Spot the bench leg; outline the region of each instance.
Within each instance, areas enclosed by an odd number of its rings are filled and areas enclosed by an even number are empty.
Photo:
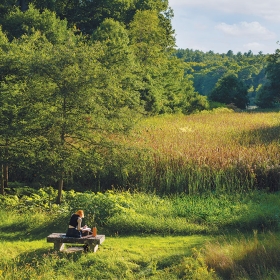
[[[54,242],[54,250],[59,251],[65,250],[64,249],[64,245],[66,244],[58,242]]]
[[[98,249],[98,244],[89,244],[89,251],[94,252],[95,253]]]

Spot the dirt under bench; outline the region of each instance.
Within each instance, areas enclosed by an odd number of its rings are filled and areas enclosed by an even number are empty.
[[[80,238],[70,237],[66,237],[66,233],[51,233],[47,238],[47,242],[55,243],[54,244],[54,249],[58,251],[62,251],[64,250],[65,244],[79,244],[88,245],[88,250],[94,252],[98,251],[98,245],[102,244],[103,243],[105,239],[105,235],[98,235],[94,237],[91,235],[84,236]]]

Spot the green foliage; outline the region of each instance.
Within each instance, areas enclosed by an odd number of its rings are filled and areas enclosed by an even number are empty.
[[[59,208],[56,204],[57,190],[55,190],[51,187],[47,187],[41,188],[37,190],[32,188],[26,187],[28,186],[18,187],[15,186],[11,189],[5,190],[10,193],[4,196],[0,196],[0,200],[2,205],[8,210],[14,210],[25,213],[27,209],[34,211],[43,212],[48,211],[54,213],[57,211],[61,213],[67,209],[67,204],[65,204]],[[68,193],[64,196],[70,199],[71,197],[71,193]]]
[[[70,204],[72,212],[76,212],[79,209],[84,209],[85,212],[86,222],[88,225],[92,225],[103,226],[107,224],[109,219],[115,215],[125,211],[125,209],[130,207],[129,202],[125,198],[125,197],[121,195],[117,195],[109,191],[104,193],[81,193],[76,194],[72,200],[68,202]]]
[[[36,154],[37,164],[41,166],[41,178],[51,172],[50,180],[60,181],[60,187],[66,174],[77,166],[81,159],[89,158],[85,151],[97,149],[93,145],[99,145],[107,132],[122,131],[129,129],[133,123],[137,114],[135,112],[139,107],[139,97],[134,84],[135,80],[127,67],[130,61],[128,56],[127,62],[122,64],[122,69],[118,68],[112,60],[109,65],[103,64],[104,54],[100,43],[93,43],[87,42],[81,37],[76,36],[72,31],[66,29],[66,24],[56,19],[54,14],[46,11],[42,15],[32,7],[24,15],[18,10],[13,15],[21,21],[21,16],[25,16],[27,21],[35,19],[29,27],[32,32],[19,38],[6,45],[1,57],[4,66],[2,70],[2,93],[2,117],[8,120],[7,125],[3,127],[3,142],[7,152],[3,151],[2,158],[6,154],[5,162],[11,164],[11,160],[15,161],[15,152],[8,148],[15,138],[21,140],[21,148],[32,144],[32,148],[26,158],[32,162]],[[8,131],[14,131],[14,136],[9,136]],[[63,29],[57,29],[56,25],[61,25]],[[15,98],[11,99],[10,90]],[[91,161],[90,165],[95,166],[95,162]],[[20,153],[21,161],[24,157]],[[92,150],[89,155],[95,154]],[[17,118],[22,122],[18,124]],[[11,130],[11,124],[15,128]],[[25,126],[20,125],[23,121]],[[115,56],[115,60],[120,59]],[[26,135],[24,140],[22,135]]]
[[[7,195],[5,196],[1,195],[0,197],[1,205],[6,208],[6,209],[11,207],[14,208],[12,207],[17,207],[19,202],[19,200],[18,196],[14,195]]]
[[[234,75],[232,73],[221,78],[217,83],[215,87],[211,93],[210,92],[209,98],[213,101],[219,102],[227,104],[231,104],[232,103],[239,108],[244,109],[245,109],[248,104],[249,101],[247,95],[248,93],[245,84]]]
[[[195,90],[199,92],[200,94],[208,96],[215,86],[219,79],[228,74],[233,73],[238,76],[238,79],[242,81],[247,87],[251,89],[249,95],[252,105],[254,105],[255,96],[257,92],[258,87],[266,81],[265,73],[266,61],[267,56],[260,53],[254,56],[251,51],[249,56],[247,53],[242,54],[240,53],[234,54],[230,49],[227,54],[219,54],[211,51],[207,52],[203,52],[198,50],[186,49],[177,49],[176,56],[185,62],[185,72],[193,76]]]
[[[20,166],[25,162],[26,163],[33,156],[29,146],[36,145],[36,141],[30,134],[32,127],[32,121],[34,117],[31,103],[28,95],[26,95],[28,75],[28,66],[30,49],[28,44],[23,47],[22,42],[16,41],[9,43],[6,36],[2,35],[3,38],[0,53],[0,62],[1,66],[0,71],[0,103],[1,107],[0,112],[0,118],[1,124],[0,133],[0,160],[3,171],[2,175],[5,182],[5,187],[7,187],[8,179],[8,168],[13,164]]]
[[[0,14],[3,15],[7,14],[13,9],[15,5],[18,5],[18,1],[16,0],[2,0],[0,4]],[[4,17],[1,17],[0,20],[0,24],[1,26],[4,20]]]
[[[261,87],[260,88],[256,96],[255,104],[260,108],[273,108],[275,105],[275,97],[272,92],[271,90],[270,92],[270,86],[267,84],[266,84]]]
[[[19,8],[15,9],[6,15],[5,19],[2,24],[3,28],[7,33],[8,38],[11,40],[15,38],[19,38],[24,35],[30,35],[38,31],[45,35],[48,40],[54,44],[61,43],[67,40],[69,35],[67,27],[67,21],[58,19],[55,13],[48,10],[44,10],[41,14],[39,10],[35,9],[33,5],[30,5],[28,10],[23,13]]]
[[[219,279],[216,275],[214,270],[208,267],[201,253],[195,248],[193,248],[193,256],[184,258],[183,262],[182,263],[184,274],[182,275],[182,279],[189,279],[198,280],[202,279],[209,280]]]
[[[142,110],[138,104],[140,104],[140,100],[138,91],[140,87],[140,80],[138,77],[138,72],[136,64],[135,65],[134,55],[129,44],[128,33],[123,24],[112,19],[106,19],[99,26],[92,36],[93,41],[101,43],[103,53],[98,59],[102,66],[102,74],[100,74],[102,83],[100,84],[102,95],[106,94],[111,106],[107,108],[112,112],[111,123],[113,118],[117,119],[119,114],[124,119],[125,114],[129,114],[126,119],[127,119],[128,123],[132,124],[133,120],[129,121],[130,119],[134,119],[133,114],[137,115],[135,111],[141,112]],[[132,115],[128,109],[133,109],[134,111]]]
[[[181,112],[186,114],[207,108],[208,104],[205,98],[198,95],[194,90],[193,86],[188,77],[184,77],[184,68],[182,63],[171,54],[170,47],[167,42],[165,31],[158,16],[156,11],[144,10],[146,11],[138,11],[135,15],[133,20],[130,24],[129,32],[130,36],[131,46],[135,55],[136,61],[139,65],[141,70],[142,84],[140,91],[140,95],[144,108],[148,113],[153,115],[157,114]]]
[[[125,60],[129,54],[130,51],[128,46],[129,42],[128,33],[123,24],[119,22],[112,19],[105,19],[95,31],[92,36],[92,39],[104,43],[104,46],[108,46],[108,52],[106,49],[106,59],[104,59],[103,63],[107,63],[111,67],[116,66],[112,63],[117,63],[119,64],[124,63],[126,66]],[[111,61],[112,58],[115,61]]]
[[[168,6],[168,1],[155,0],[143,1],[139,0],[135,1],[131,0],[115,0],[89,1],[81,0],[83,1],[69,0],[54,1],[38,0],[30,0],[29,3],[31,3],[40,10],[48,9],[56,13],[61,18],[66,18],[71,26],[76,26],[84,34],[91,35],[105,19],[112,19],[123,23],[127,26],[132,20],[136,12],[140,10],[151,10],[156,11],[162,25],[165,29],[166,40],[169,45],[174,45],[173,31],[171,24],[172,11]]]
[[[59,205],[51,210],[47,205],[37,206],[39,197],[55,196],[53,188],[44,188],[37,193],[35,191],[28,195],[29,201],[24,207],[5,207],[3,203],[8,197],[0,196],[0,216],[1,246],[0,279],[10,279],[21,278],[23,272],[27,279],[40,277],[44,279],[62,279],[91,278],[93,274],[95,278],[106,279],[117,277],[121,279],[148,279],[230,279],[236,277],[250,279],[279,279],[279,231],[270,232],[277,229],[268,223],[262,226],[263,221],[278,215],[278,227],[280,223],[279,216],[279,193],[275,194],[260,192],[255,192],[234,196],[230,195],[218,196],[211,195],[199,196],[191,196],[185,195],[160,197],[152,194],[123,192],[93,193],[78,193],[71,191],[63,193],[70,205]],[[97,212],[92,203],[107,213],[108,218],[102,227],[98,224],[98,232],[106,234],[106,239],[96,254],[79,252],[70,254],[52,251],[52,244],[46,242],[46,236],[53,232],[65,232],[72,209],[83,208],[86,215],[84,223],[91,225],[87,214]],[[18,203],[25,201],[30,189],[22,188],[17,191],[25,197],[18,197]],[[193,235],[205,229],[208,222],[209,231],[216,234],[210,237],[206,235]],[[141,236],[128,236],[136,233]],[[77,270],[77,265],[84,269]]]
[[[267,58],[268,63],[266,69],[266,76],[268,81],[265,83],[258,93],[256,103],[260,108],[271,108],[275,106],[275,104],[279,104],[280,100],[279,84],[280,66],[280,49],[277,49],[274,54],[272,54]]]
[[[71,214],[82,208],[86,214],[83,222],[89,226],[96,226],[111,234],[145,234],[178,235],[206,233],[233,232],[237,231],[247,232],[253,230],[267,231],[278,230],[280,225],[280,201],[279,194],[269,194],[262,192],[251,192],[247,194],[227,195],[217,195],[209,194],[201,196],[178,195],[161,197],[154,195],[142,193],[116,192],[110,191],[103,193],[64,191],[63,196],[66,200],[60,205],[56,204],[57,191],[50,187],[37,190],[32,190],[25,187],[17,191],[18,195],[0,196],[0,205],[7,210],[25,214],[29,212],[45,213],[57,220],[53,223],[60,230],[64,230],[61,225],[65,227]]]
[[[212,101],[209,102],[210,109],[214,110],[213,109],[221,108],[225,108],[227,106],[223,103]]]

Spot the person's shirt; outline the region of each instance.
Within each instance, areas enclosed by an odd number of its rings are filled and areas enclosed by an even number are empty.
[[[69,226],[74,227],[72,228],[77,228],[77,230],[81,230],[81,227],[82,219],[79,215],[75,214],[73,214],[70,219]]]

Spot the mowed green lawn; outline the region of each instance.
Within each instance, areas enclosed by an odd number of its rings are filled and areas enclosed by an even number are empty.
[[[204,242],[210,240],[210,237],[202,236],[167,236],[165,237],[153,235],[154,236],[135,236],[121,237],[117,236],[113,237],[107,236],[105,240],[96,253],[85,253],[82,251],[71,253],[53,251],[53,243],[47,243],[46,239],[34,240],[5,241],[1,239],[0,256],[1,262],[0,279],[105,279],[177,279],[182,270],[183,260],[185,256],[190,256],[193,248],[200,248]]]
[[[188,196],[177,198],[173,196],[160,198],[154,195],[139,193],[133,195],[118,193],[110,193],[107,201],[112,201],[119,196],[125,197],[125,201],[129,202],[133,209],[125,209],[123,214],[118,213],[111,217],[103,228],[98,228],[100,234],[106,234],[106,238],[96,253],[79,251],[70,253],[54,251],[52,243],[47,243],[46,237],[53,232],[65,232],[65,226],[68,220],[68,215],[47,210],[38,209],[15,211],[0,210],[0,218],[2,222],[0,226],[0,279],[151,279],[279,279],[280,253],[279,214],[276,210],[280,200],[279,194],[252,193],[237,201],[232,200],[232,196],[214,197],[201,197],[191,198],[197,207],[188,208],[190,201]],[[186,215],[186,219],[180,218],[184,226],[174,222],[172,232],[169,224],[163,223],[163,217],[170,221],[175,214]],[[211,222],[215,230],[211,233],[205,230],[205,234],[196,234],[197,226],[207,229],[211,228]],[[127,213],[133,214],[133,219],[125,220]],[[161,205],[159,214],[155,212],[155,205]],[[192,214],[197,213],[191,217],[190,211],[182,212],[183,208],[192,210]],[[228,212],[235,213],[233,219],[229,217]],[[146,206],[141,208],[143,201],[147,201]],[[185,227],[185,234],[182,233],[182,226]],[[207,208],[208,215],[204,216]],[[149,222],[153,216],[153,223]],[[129,230],[134,231],[129,234]]]

